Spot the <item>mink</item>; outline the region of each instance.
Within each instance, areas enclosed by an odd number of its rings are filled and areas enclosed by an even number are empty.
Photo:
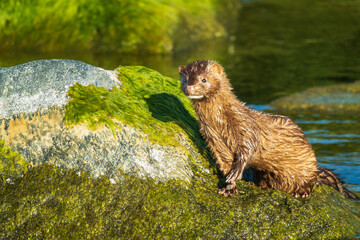
[[[357,199],[359,198],[343,186],[343,182],[333,172],[328,169],[318,166],[316,157],[311,145],[300,128],[289,117],[281,115],[261,112],[251,109],[238,99],[233,92],[229,81],[221,65],[214,61],[196,61],[184,66],[178,66],[181,80],[181,89],[191,100],[199,120],[201,134],[205,139],[215,159],[220,171],[225,178],[226,186],[220,189],[219,193],[225,196],[234,196],[238,191],[236,180],[242,178],[245,169],[252,168],[256,174],[257,184],[262,190],[277,189],[291,194],[297,198],[309,197],[313,188],[317,184],[324,183],[336,189],[346,197]]]

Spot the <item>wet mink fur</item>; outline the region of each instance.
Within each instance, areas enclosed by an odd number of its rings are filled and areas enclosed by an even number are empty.
[[[332,186],[348,198],[359,199],[356,195],[343,187],[342,182],[335,174],[326,168],[318,167],[316,158],[311,145],[306,138],[303,132],[295,123],[285,116],[260,112],[250,109],[234,95],[228,79],[221,66],[214,61],[197,61],[184,66],[179,66],[179,71],[181,78],[181,89],[192,101],[200,123],[200,130],[212,152],[221,172],[226,180],[226,187],[220,189],[219,193],[225,196],[233,196],[237,191],[236,179],[241,179],[246,168],[251,167],[255,171],[259,187],[263,189],[278,189],[298,197],[309,197],[315,184],[322,183]]]

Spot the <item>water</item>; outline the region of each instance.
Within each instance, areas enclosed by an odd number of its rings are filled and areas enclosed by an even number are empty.
[[[307,0],[295,2],[291,0],[265,0],[261,1],[243,1],[244,5],[237,20],[237,26],[233,35],[227,39],[220,39],[199,43],[185,51],[177,52],[172,55],[148,55],[96,54],[89,52],[35,54],[31,53],[1,53],[0,58],[0,66],[10,66],[36,59],[49,58],[67,58],[79,60],[108,69],[113,69],[120,65],[143,65],[157,70],[165,75],[178,78],[177,67],[181,64],[185,64],[193,60],[212,59],[216,60],[222,64],[232,82],[235,92],[239,98],[259,110],[274,112],[267,105],[274,99],[315,86],[324,86],[332,84],[351,82],[360,79],[360,2],[351,0],[321,0],[317,1]],[[315,151],[320,165],[332,169],[345,181],[348,188],[354,191],[360,192],[360,115],[352,115],[300,114],[289,112],[282,112],[281,114],[289,115],[305,132]]]

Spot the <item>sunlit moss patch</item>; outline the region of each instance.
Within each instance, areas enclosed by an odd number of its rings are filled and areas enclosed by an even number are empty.
[[[118,127],[116,120],[134,127],[140,129],[149,136],[151,141],[162,144],[179,146],[179,142],[175,140],[178,133],[185,133],[199,148],[203,148],[205,145],[199,133],[199,129],[191,103],[181,91],[179,81],[171,78],[165,77],[153,70],[143,67],[120,67],[117,69],[121,85],[120,89],[116,86],[109,90],[102,87],[74,85],[68,92],[70,100],[66,107],[65,120],[68,126],[75,124],[86,123],[90,129],[94,129],[105,124],[105,125],[114,131]]]

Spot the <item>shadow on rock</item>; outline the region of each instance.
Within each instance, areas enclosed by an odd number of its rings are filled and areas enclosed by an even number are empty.
[[[197,121],[186,109],[183,104],[176,96],[166,93],[159,94],[155,94],[146,99],[149,109],[153,117],[161,121],[166,122],[174,122],[182,128],[186,132],[190,139],[194,142],[201,153],[207,155],[207,159],[211,164],[215,165],[215,161],[206,147],[206,143],[201,136],[199,130],[199,126]],[[256,178],[252,169],[246,169],[245,174],[244,172],[243,180],[256,183]],[[220,172],[219,174],[219,180],[218,187],[222,187],[226,183],[224,183]]]
[[[201,153],[207,155],[207,159],[211,164],[215,165],[215,160],[211,156],[210,152],[207,151],[206,144],[200,134],[199,130],[199,126],[197,121],[186,109],[183,104],[176,96],[166,93],[159,94],[155,94],[146,99],[149,109],[153,117],[161,121],[166,122],[174,122],[182,128],[186,132],[190,139],[194,142]],[[257,183],[255,175],[253,169],[246,169],[243,178],[245,181]],[[225,185],[224,180],[220,173],[218,173],[219,179],[218,187],[222,187]]]
[[[153,117],[163,122],[174,122],[182,128],[187,134],[190,139],[196,146],[202,154],[209,155],[209,153],[206,149],[206,144],[200,134],[199,130],[199,126],[196,119],[188,112],[181,101],[175,96],[167,93],[163,93],[159,94],[155,94],[146,99],[149,109]],[[211,164],[215,161],[210,160]]]

